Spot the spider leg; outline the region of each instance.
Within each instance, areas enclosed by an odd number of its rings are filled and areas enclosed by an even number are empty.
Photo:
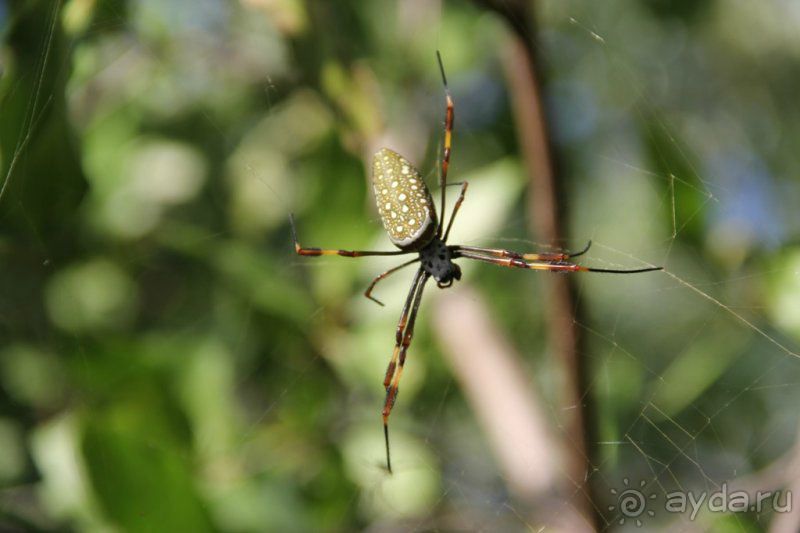
[[[385,438],[388,472],[392,472],[390,456],[388,429],[388,419],[397,397],[400,379],[402,375],[407,351],[411,341],[424,287],[430,276],[420,268],[416,274],[397,327],[396,342],[391,360],[387,369],[384,384],[386,391],[386,396],[382,413]]]
[[[462,182],[460,194],[454,206],[453,212],[452,212],[443,238],[443,242],[446,242],[448,238],[451,229],[455,218],[464,200],[466,191],[468,187],[468,182]]]
[[[413,279],[412,284],[401,312],[400,318],[396,330],[396,345],[386,371],[384,382],[384,388],[388,389],[395,371],[397,360],[399,353],[399,348],[402,343],[403,335],[408,321],[408,317],[416,294],[418,289],[418,286],[423,274],[423,270],[419,269],[416,273]]]
[[[506,258],[492,257],[485,256],[471,251],[460,249],[456,255],[467,258],[507,267],[537,270],[568,272],[592,272],[622,274],[631,274],[663,270],[663,267],[650,267],[638,269],[625,270],[592,268],[565,262],[527,262],[520,258],[510,257]]]
[[[370,284],[366,290],[364,296],[382,306],[385,306],[382,302],[372,296],[371,295],[372,291],[378,282],[394,273],[399,270],[420,260],[418,257],[388,270],[375,277]]]
[[[572,258],[580,256],[584,254],[589,250],[592,245],[592,242],[593,241],[589,240],[586,245],[581,251],[577,252],[568,253],[567,257]]]
[[[352,250],[330,249],[323,249],[312,247],[302,247],[298,241],[294,217],[290,215],[290,221],[295,250],[298,255],[309,256],[336,255],[348,257],[379,256],[391,256],[408,254],[413,252],[400,250],[394,251],[364,251]]]
[[[587,244],[581,251],[573,253],[569,252],[553,253],[549,252],[531,253],[523,253],[502,249],[486,248],[456,245],[451,248],[455,252],[465,251],[489,256],[505,258],[522,259],[526,261],[551,262],[562,262],[572,258],[580,256],[586,253],[593,243],[589,240]]]
[[[441,210],[439,224],[437,230],[437,237],[442,238],[443,223],[445,216],[445,196],[447,180],[447,176],[450,159],[453,125],[454,127],[454,105],[448,85],[442,60],[439,52],[437,49],[437,58],[440,69],[445,92],[446,102],[445,125],[444,143],[440,174],[441,204]]]

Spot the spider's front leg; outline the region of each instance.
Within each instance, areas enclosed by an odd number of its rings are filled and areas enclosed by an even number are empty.
[[[413,337],[414,328],[424,287],[430,275],[421,269],[417,273],[400,317],[396,333],[396,342],[390,362],[385,375],[384,384],[386,391],[386,396],[382,413],[386,446],[387,464],[388,472],[392,472],[389,448],[388,425],[388,420],[397,397],[399,385],[403,370],[407,351]]]
[[[506,267],[539,270],[575,272],[576,271],[587,271],[590,269],[571,263],[558,262],[550,263],[546,262],[536,263],[529,263],[519,257],[494,257],[482,255],[478,253],[462,248],[456,252],[456,256],[472,259]]]
[[[560,272],[589,272],[619,274],[631,274],[649,272],[663,270],[663,267],[649,267],[637,269],[623,270],[619,269],[604,269],[589,267],[561,261],[557,262],[527,262],[523,259],[518,257],[507,257],[505,258],[488,256],[461,248],[454,252],[457,257],[462,257],[481,261],[505,267]]]
[[[587,245],[579,252],[559,252],[521,253],[509,250],[501,249],[475,247],[458,245],[453,247],[453,251],[461,251],[501,258],[521,259],[526,261],[547,262],[563,262],[582,255],[586,253],[591,246],[592,241],[588,241]]]

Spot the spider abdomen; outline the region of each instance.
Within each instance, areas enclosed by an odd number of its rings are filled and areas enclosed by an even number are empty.
[[[385,228],[393,244],[404,250],[418,250],[431,241],[436,234],[437,216],[430,193],[419,172],[407,159],[390,149],[382,148],[373,157],[373,186],[378,210]]]

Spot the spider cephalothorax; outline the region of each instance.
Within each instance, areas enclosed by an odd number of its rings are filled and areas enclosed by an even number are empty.
[[[298,254],[311,256],[338,255],[349,257],[403,255],[417,252],[418,256],[375,277],[365,292],[365,296],[379,304],[384,305],[370,294],[378,282],[404,267],[420,262],[403,307],[395,335],[395,345],[384,379],[386,395],[382,412],[386,444],[387,466],[391,473],[388,431],[388,419],[396,399],[408,348],[411,341],[424,286],[432,276],[440,288],[449,287],[462,277],[460,267],[452,261],[461,257],[513,268],[567,272],[598,272],[624,274],[661,270],[661,266],[629,270],[600,269],[581,266],[568,261],[588,251],[590,243],[578,253],[520,253],[507,250],[446,244],[454,220],[464,199],[468,183],[461,183],[460,195],[455,203],[447,227],[443,225],[445,217],[445,198],[454,116],[454,107],[440,57],[437,52],[446,98],[444,146],[440,170],[441,218],[438,218],[431,195],[418,170],[404,157],[387,148],[382,148],[374,155],[372,180],[378,211],[387,234],[399,251],[362,251],[310,248],[302,247],[298,242],[293,219],[291,219],[295,249]]]
[[[453,253],[440,238],[434,236],[434,239],[419,251],[419,258],[422,269],[436,280],[439,288],[445,288],[451,286],[454,280],[461,280],[461,270],[459,266],[451,260],[455,258]]]

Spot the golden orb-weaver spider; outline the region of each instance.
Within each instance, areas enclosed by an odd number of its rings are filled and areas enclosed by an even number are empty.
[[[414,277],[396,329],[395,345],[384,379],[386,395],[382,412],[386,449],[387,470],[392,473],[389,447],[388,420],[397,397],[399,383],[412,337],[424,286],[431,276],[435,279],[439,288],[447,288],[462,277],[460,268],[453,260],[462,257],[507,267],[564,272],[594,272],[620,274],[630,274],[662,270],[662,266],[628,270],[599,269],[577,265],[567,261],[588,252],[591,241],[578,253],[521,253],[505,250],[446,244],[454,220],[464,200],[468,182],[461,183],[461,190],[447,225],[444,230],[445,199],[454,117],[454,104],[449,90],[441,56],[437,50],[437,57],[446,97],[444,144],[440,173],[441,209],[442,219],[438,219],[431,195],[418,170],[404,157],[384,147],[374,154],[372,182],[378,209],[385,229],[398,251],[364,251],[306,248],[299,244],[293,217],[290,218],[296,254],[308,256],[338,255],[347,257],[390,256],[417,253],[418,257],[388,270],[375,277],[364,293],[366,297],[383,306],[371,293],[378,282],[399,270],[416,262],[422,263]]]

